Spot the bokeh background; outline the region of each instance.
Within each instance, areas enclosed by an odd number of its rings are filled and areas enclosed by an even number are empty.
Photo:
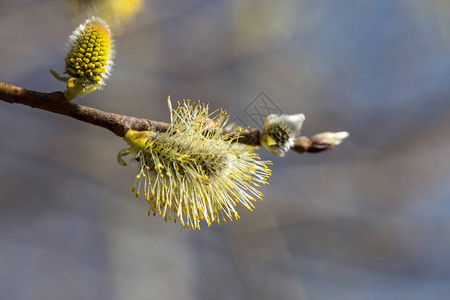
[[[131,194],[136,166],[121,167],[116,161],[116,154],[126,143],[106,130],[55,114],[0,102],[0,300],[43,299],[297,299],[450,299],[450,0],[300,0],[296,1],[242,0],[217,1],[199,0],[146,0],[139,13],[117,26],[115,68],[104,90],[73,101],[103,110],[168,122],[167,97],[208,101],[212,108],[225,108],[231,116],[254,128],[260,126],[244,111],[262,91],[285,113],[305,113],[304,135],[311,135],[323,131],[350,131],[350,137],[335,150],[320,154],[289,154],[281,159],[260,148],[261,157],[274,161],[272,178],[254,212],[240,209],[241,220],[221,226],[203,226],[200,232],[180,230],[180,224],[166,223],[159,217],[147,217],[147,202]],[[62,71],[67,37],[82,18],[74,14],[66,1],[0,0],[0,81],[42,91],[64,90],[64,84],[53,79],[47,69]]]

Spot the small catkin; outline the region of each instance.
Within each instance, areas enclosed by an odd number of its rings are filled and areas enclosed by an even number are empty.
[[[113,64],[112,59],[114,55],[113,45],[110,31],[106,23],[100,18],[93,17],[87,20],[76,29],[69,38],[70,49],[65,60],[65,73],[69,74],[71,77],[76,78],[78,82],[84,86],[100,86],[104,85],[104,80],[109,76]]]

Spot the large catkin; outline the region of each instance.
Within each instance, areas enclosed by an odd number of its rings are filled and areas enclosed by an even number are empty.
[[[270,175],[270,171],[267,166],[271,161],[261,161],[251,147],[236,142],[238,137],[236,133],[223,135],[223,128],[229,116],[222,110],[209,114],[207,105],[185,101],[175,110],[171,111],[171,125],[168,130],[162,133],[158,133],[147,131],[128,131],[124,137],[130,146],[127,153],[131,152],[138,161],[140,166],[133,191],[138,196],[143,194],[150,205],[149,214],[160,214],[167,220],[180,221],[183,227],[194,229],[200,229],[200,221],[205,220],[208,226],[213,222],[231,220],[240,218],[235,206],[240,203],[250,210],[254,207],[253,203],[257,198],[262,199],[263,194],[257,190],[260,184],[267,184],[267,179]]]

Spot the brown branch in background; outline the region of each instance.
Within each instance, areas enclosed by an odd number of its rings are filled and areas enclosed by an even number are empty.
[[[119,137],[123,137],[128,130],[145,131],[165,131],[170,124],[162,122],[126,116],[118,114],[106,112],[93,108],[65,101],[63,92],[43,93],[29,90],[9,84],[0,83],[0,100],[11,103],[17,103],[44,110],[54,113],[71,117],[79,120],[88,123],[105,128],[109,130]],[[333,148],[332,145],[315,142],[314,139],[310,139],[302,136],[297,139],[292,149],[299,153],[307,152],[314,153]],[[260,131],[255,129],[244,130],[240,135],[239,142],[252,146],[260,146]]]

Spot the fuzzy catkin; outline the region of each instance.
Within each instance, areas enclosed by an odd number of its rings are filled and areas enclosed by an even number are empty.
[[[240,218],[235,206],[240,203],[250,210],[254,207],[253,202],[257,199],[262,199],[263,194],[257,190],[260,184],[268,184],[266,180],[271,173],[267,166],[271,161],[261,161],[257,154],[253,152],[251,147],[237,143],[238,133],[223,134],[223,128],[228,118],[226,112],[222,110],[209,114],[207,105],[185,101],[175,110],[171,111],[171,125],[167,131],[160,133],[145,131],[140,132],[129,130],[124,137],[130,146],[130,151],[138,161],[140,166],[133,191],[138,197],[142,192],[150,206],[149,214],[160,214],[167,220],[180,221],[183,227],[200,230],[200,221],[205,220],[208,226],[213,222],[231,220]]]
[[[70,49],[65,59],[65,72],[74,78],[77,78],[78,82],[86,86],[92,85],[97,86],[102,86],[105,80],[110,74],[112,66],[112,59],[114,55],[113,45],[110,31],[107,24],[101,18],[92,17],[78,27],[69,38],[70,45]]]

